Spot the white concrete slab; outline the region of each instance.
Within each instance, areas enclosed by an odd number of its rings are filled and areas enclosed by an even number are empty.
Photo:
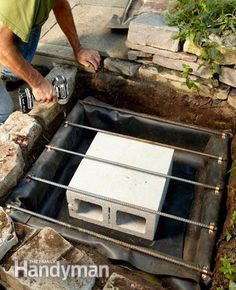
[[[125,32],[125,34],[113,32],[110,29],[106,28],[107,23],[109,22],[113,14],[117,14],[119,17],[123,15],[124,8],[114,7],[87,5],[80,4],[74,7],[73,12],[75,22],[80,39],[83,46],[86,47],[97,50],[104,56],[107,56],[121,58],[127,58],[128,49],[125,44],[127,36]],[[59,45],[70,46],[65,36],[61,30],[58,24],[54,25],[55,23],[52,16],[45,25],[40,42]]]

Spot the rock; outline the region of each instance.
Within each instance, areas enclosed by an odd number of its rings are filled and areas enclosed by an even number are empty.
[[[155,81],[158,81],[159,73],[158,67],[153,65],[147,66],[148,65],[143,65],[139,68],[139,72],[138,73],[140,77]]]
[[[153,54],[147,53],[142,51],[136,50],[130,50],[128,53],[128,59],[131,61],[136,61],[141,59],[148,60],[150,59],[151,60],[153,56]]]
[[[50,228],[45,228],[39,232],[34,238],[29,241],[22,247],[16,252],[12,255],[11,259],[12,261],[17,260],[21,261],[25,260],[29,261],[32,260],[43,261],[54,262],[58,260],[68,251],[74,247],[57,233],[57,232]]]
[[[142,284],[136,281],[131,280],[124,276],[114,272],[110,277],[103,289],[104,290],[123,290],[127,289],[144,290],[163,290],[165,289],[161,286],[157,285],[153,285],[147,286],[145,282],[142,283]]]
[[[75,290],[91,290],[95,283],[95,278],[87,275],[84,267],[88,267],[94,264],[92,260],[87,256],[85,252],[76,249],[56,232],[50,228],[44,228],[33,238],[27,241],[27,243],[16,251],[11,257],[7,263],[11,267],[8,269],[3,269],[1,273],[1,279],[11,287],[18,290],[33,289],[38,290],[42,289]],[[81,272],[74,272],[82,275],[73,275],[71,268],[73,265],[77,267],[81,266]],[[24,267],[20,272],[17,267]],[[65,271],[68,271],[68,275],[66,278]],[[50,270],[39,270],[45,268],[45,267]],[[30,269],[32,272],[30,277],[29,273]]]
[[[236,64],[236,48],[232,46],[226,46],[222,45],[217,47],[217,49],[221,52],[222,56],[222,58],[218,61],[217,62],[222,65],[231,65]],[[187,39],[184,44],[184,46],[183,48],[184,52],[190,53],[195,55],[200,56],[203,54],[203,49],[199,46],[189,39]]]
[[[139,76],[146,79],[146,80],[158,82],[167,83],[172,87],[178,91],[180,91],[189,94],[189,95],[198,94],[204,97],[221,100],[227,100],[229,93],[230,89],[231,88],[225,85],[221,85],[217,88],[214,89],[208,82],[208,81],[195,76],[190,76],[190,78],[198,87],[199,91],[197,92],[192,89],[190,89],[185,85],[186,80],[179,71],[175,71],[173,70],[155,66],[154,65],[150,66],[144,66],[146,65],[140,67],[139,72]]]
[[[21,145],[21,146],[25,148],[29,151],[31,150],[35,142],[39,137],[42,131],[42,128],[40,124],[33,118],[29,116],[18,111],[10,115],[10,116],[7,120],[4,125],[0,127],[0,138],[2,142],[6,142],[6,143],[11,141]]]
[[[231,35],[227,35],[223,37],[219,37],[219,36],[214,34],[210,34],[209,37],[209,39],[218,44],[218,48],[219,50],[222,54],[222,58],[219,62],[219,64],[224,65],[231,65],[236,64],[236,36],[232,34]]]
[[[189,65],[193,70],[193,72],[191,74],[198,76],[205,79],[209,79],[211,76],[211,74],[210,69],[204,66],[200,67],[199,68],[200,64],[198,61],[197,63],[180,60],[177,60],[173,61],[173,60],[169,58],[156,55],[154,55],[153,59],[153,63],[154,63],[163,67],[179,71],[183,71],[183,65]]]
[[[220,81],[223,83],[233,87],[236,88],[236,68],[222,67],[222,75],[220,75]]]
[[[2,259],[11,248],[18,243],[18,239],[15,232],[14,225],[11,219],[4,211],[0,206],[0,260],[2,260]]]
[[[219,47],[219,49],[223,56],[221,60],[220,59],[219,64],[224,65],[231,65],[236,64],[236,48],[234,47],[229,47],[221,46],[223,47]]]
[[[147,46],[134,44],[128,41],[126,41],[126,44],[128,47],[137,51],[141,51],[145,53],[150,54],[157,55],[173,59],[178,59],[192,62],[196,62],[197,60],[197,56],[188,53],[182,52],[174,52],[166,50],[156,48]]]
[[[196,45],[192,40],[188,39],[186,39],[186,40],[183,47],[183,51],[187,53],[193,54],[199,56],[201,56],[203,52],[203,49],[199,46]]]
[[[128,76],[134,76],[137,72],[140,66],[141,65],[131,62],[122,60],[118,60],[109,58],[106,58],[104,61],[104,68],[110,71],[122,74]]]
[[[132,43],[147,46],[155,47],[161,49],[168,50],[176,52],[179,50],[179,39],[174,40],[173,37],[176,36],[179,31],[177,27],[172,27],[167,25],[164,21],[163,16],[157,15],[153,13],[143,13],[135,18],[135,19],[131,21],[129,28],[128,37],[128,41]]]
[[[42,122],[43,126],[47,127],[47,129],[50,125],[57,117],[62,111],[63,110],[62,105],[59,105],[56,103],[43,104],[37,103],[29,114],[29,115],[34,117]],[[69,87],[69,91],[70,97],[73,93],[75,84],[76,75],[77,73],[77,69],[76,67],[68,66],[60,66],[58,65],[53,68],[50,72],[46,78],[51,82],[58,75],[62,75],[67,79]]]
[[[213,99],[216,99],[224,101],[228,99],[229,94],[230,90],[230,87],[225,85],[220,85],[219,88],[217,88],[214,90]]]
[[[0,199],[9,193],[16,185],[19,179],[22,177],[25,164],[23,159],[21,150],[19,146],[12,142],[9,142],[5,143],[0,141]]]
[[[229,94],[228,101],[229,105],[233,107],[235,110],[236,108],[236,89],[231,89],[230,93]]]

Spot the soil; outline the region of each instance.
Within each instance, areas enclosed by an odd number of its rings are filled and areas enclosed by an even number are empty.
[[[235,110],[228,105],[226,101],[221,101],[203,97],[196,95],[191,96],[185,95],[181,92],[177,92],[166,83],[154,82],[148,82],[142,79],[128,79],[110,73],[100,72],[95,75],[88,74],[79,72],[76,90],[78,96],[83,99],[88,96],[95,96],[101,100],[106,102],[116,107],[128,109],[134,111],[162,117],[171,120],[181,122],[186,124],[190,124],[217,129],[228,130],[230,129],[235,131],[236,127],[236,117]]]
[[[167,84],[148,82],[142,79],[127,79],[123,77],[101,71],[95,75],[79,72],[77,86],[73,97],[75,101],[79,98],[83,99],[88,96],[95,96],[101,100],[114,106],[169,119],[175,121],[216,129],[231,130],[235,133],[236,125],[236,116],[235,111],[224,101],[219,101],[197,96],[189,96],[178,93]],[[232,232],[232,215],[236,208],[236,174],[232,173],[229,182],[229,188],[227,196],[227,215],[222,235],[218,244],[218,248],[215,271],[212,287],[214,290],[218,287],[224,287],[221,289],[228,289],[228,281],[220,271],[221,263],[221,257],[227,257],[232,261],[236,261],[236,240],[234,235],[228,243],[225,238],[227,230]],[[107,264],[110,268],[110,273],[115,272],[124,276],[129,280],[146,286],[142,289],[164,289],[158,280],[151,275],[141,274],[139,271],[124,264],[114,264],[102,255],[91,248],[84,245],[77,245],[80,250],[85,250],[95,263],[100,265]],[[108,280],[103,278],[96,280],[95,290],[102,289]],[[17,226],[17,231],[20,236],[22,241],[30,234],[27,229],[22,230]],[[42,151],[38,148],[44,147],[45,143],[43,136],[34,156],[32,156],[32,162],[38,155]],[[232,158],[236,163],[236,137],[232,143]],[[130,284],[124,285],[122,281],[116,281],[122,285],[122,290],[131,289]],[[50,139],[52,132],[47,132],[46,138]],[[59,124],[57,123],[52,127],[56,128]]]

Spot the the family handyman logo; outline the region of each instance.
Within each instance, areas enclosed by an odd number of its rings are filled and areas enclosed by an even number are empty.
[[[60,261],[53,262],[43,261],[29,261],[25,260],[21,261],[15,260],[13,266],[14,276],[16,277],[41,278],[45,277],[60,278],[64,281],[70,278],[87,278],[85,277],[98,278],[109,277],[109,265],[73,265]]]

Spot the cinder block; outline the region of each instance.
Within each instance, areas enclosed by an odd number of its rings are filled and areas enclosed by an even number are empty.
[[[69,185],[71,187],[81,190],[81,194],[67,190],[67,197],[70,215],[76,218],[137,236],[152,240],[155,234],[159,218],[158,215],[146,212],[141,208],[157,211],[161,210],[167,191],[169,179],[120,167],[113,165],[85,159],[83,159],[76,171]],[[167,148],[125,138],[99,133],[98,132],[86,154],[93,156],[160,173],[165,174],[171,174],[174,150]],[[120,205],[115,202],[103,200],[102,198],[107,198],[128,204],[128,205]],[[93,197],[82,194],[82,190],[92,193]],[[128,206],[130,204],[136,208]]]

